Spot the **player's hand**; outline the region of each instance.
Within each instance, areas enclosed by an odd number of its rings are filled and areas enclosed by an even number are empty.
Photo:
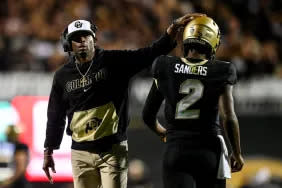
[[[166,135],[164,134],[162,135],[160,135],[161,141],[165,143],[166,141]]]
[[[237,172],[241,171],[242,167],[243,169],[244,162],[243,158],[241,154],[234,154],[236,155],[232,155],[231,160],[231,166],[232,172]]]
[[[206,14],[198,13],[189,13],[179,18],[174,20],[172,24],[168,27],[167,32],[167,33],[173,37],[175,37],[178,31],[179,31],[183,28],[192,20],[198,17],[205,16],[206,16]]]
[[[50,183],[53,184],[53,179],[51,175],[50,176],[49,168],[51,168],[52,172],[55,173],[56,173],[54,160],[53,157],[53,151],[51,151],[47,149],[47,150],[44,151],[44,156],[43,169]]]
[[[155,129],[156,133],[160,136],[162,142],[166,142],[166,132],[167,132],[166,128],[163,127],[158,120],[156,120]]]

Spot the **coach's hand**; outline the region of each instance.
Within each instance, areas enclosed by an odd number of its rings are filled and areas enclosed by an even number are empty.
[[[176,36],[178,32],[179,31],[186,26],[189,22],[197,17],[206,16],[206,14],[196,13],[189,13],[179,18],[174,20],[172,24],[168,27],[167,32],[172,38],[173,39],[175,40],[176,38]]]
[[[231,158],[231,166],[232,172],[237,172],[241,171],[242,167],[243,169],[244,162],[243,158],[241,154],[233,154]]]
[[[44,151],[44,156],[43,169],[46,175],[49,180],[50,183],[53,184],[53,179],[51,175],[50,176],[49,168],[51,168],[52,172],[55,173],[56,173],[54,160],[53,157],[53,150],[47,149],[45,150]]]

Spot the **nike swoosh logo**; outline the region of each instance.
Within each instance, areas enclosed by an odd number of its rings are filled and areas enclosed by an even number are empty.
[[[83,91],[86,92],[92,87],[87,87],[89,88],[84,88]]]

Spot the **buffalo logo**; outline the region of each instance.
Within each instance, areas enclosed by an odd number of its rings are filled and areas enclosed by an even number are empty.
[[[74,24],[75,27],[77,28],[81,28],[82,27],[82,23],[80,21],[76,21]]]
[[[212,32],[211,32],[207,30],[205,34],[203,35],[207,38],[212,38]]]
[[[189,31],[190,31],[190,34],[193,34],[195,30],[194,26],[193,28],[192,26]]]
[[[85,132],[87,135],[89,131],[94,131],[92,130],[96,131],[96,130],[99,126],[101,124],[102,120],[96,117],[94,118],[89,120],[86,124]]]

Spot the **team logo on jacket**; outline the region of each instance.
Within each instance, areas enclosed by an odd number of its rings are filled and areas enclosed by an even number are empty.
[[[112,135],[117,133],[119,124],[119,118],[116,112],[116,108],[112,102],[111,102],[104,105],[95,107],[94,108],[81,111],[78,111],[74,112],[70,125],[70,129],[72,132],[72,139],[77,142],[92,141],[100,139],[104,137]]]
[[[97,129],[101,123],[102,121],[102,119],[96,118],[96,117],[94,118],[89,120],[86,124],[85,132],[87,135],[89,131],[90,132]]]
[[[92,85],[92,80],[88,75],[87,77],[73,80],[66,83],[66,88],[67,92],[70,92],[77,89],[89,86],[91,83]]]
[[[90,88],[93,82],[98,82],[102,80],[106,80],[107,78],[107,70],[103,68],[104,69],[101,69],[97,72],[95,72],[88,76],[81,78],[80,76],[80,78],[68,81],[65,86],[67,92],[70,92],[78,89],[83,88],[88,90],[89,86]]]

